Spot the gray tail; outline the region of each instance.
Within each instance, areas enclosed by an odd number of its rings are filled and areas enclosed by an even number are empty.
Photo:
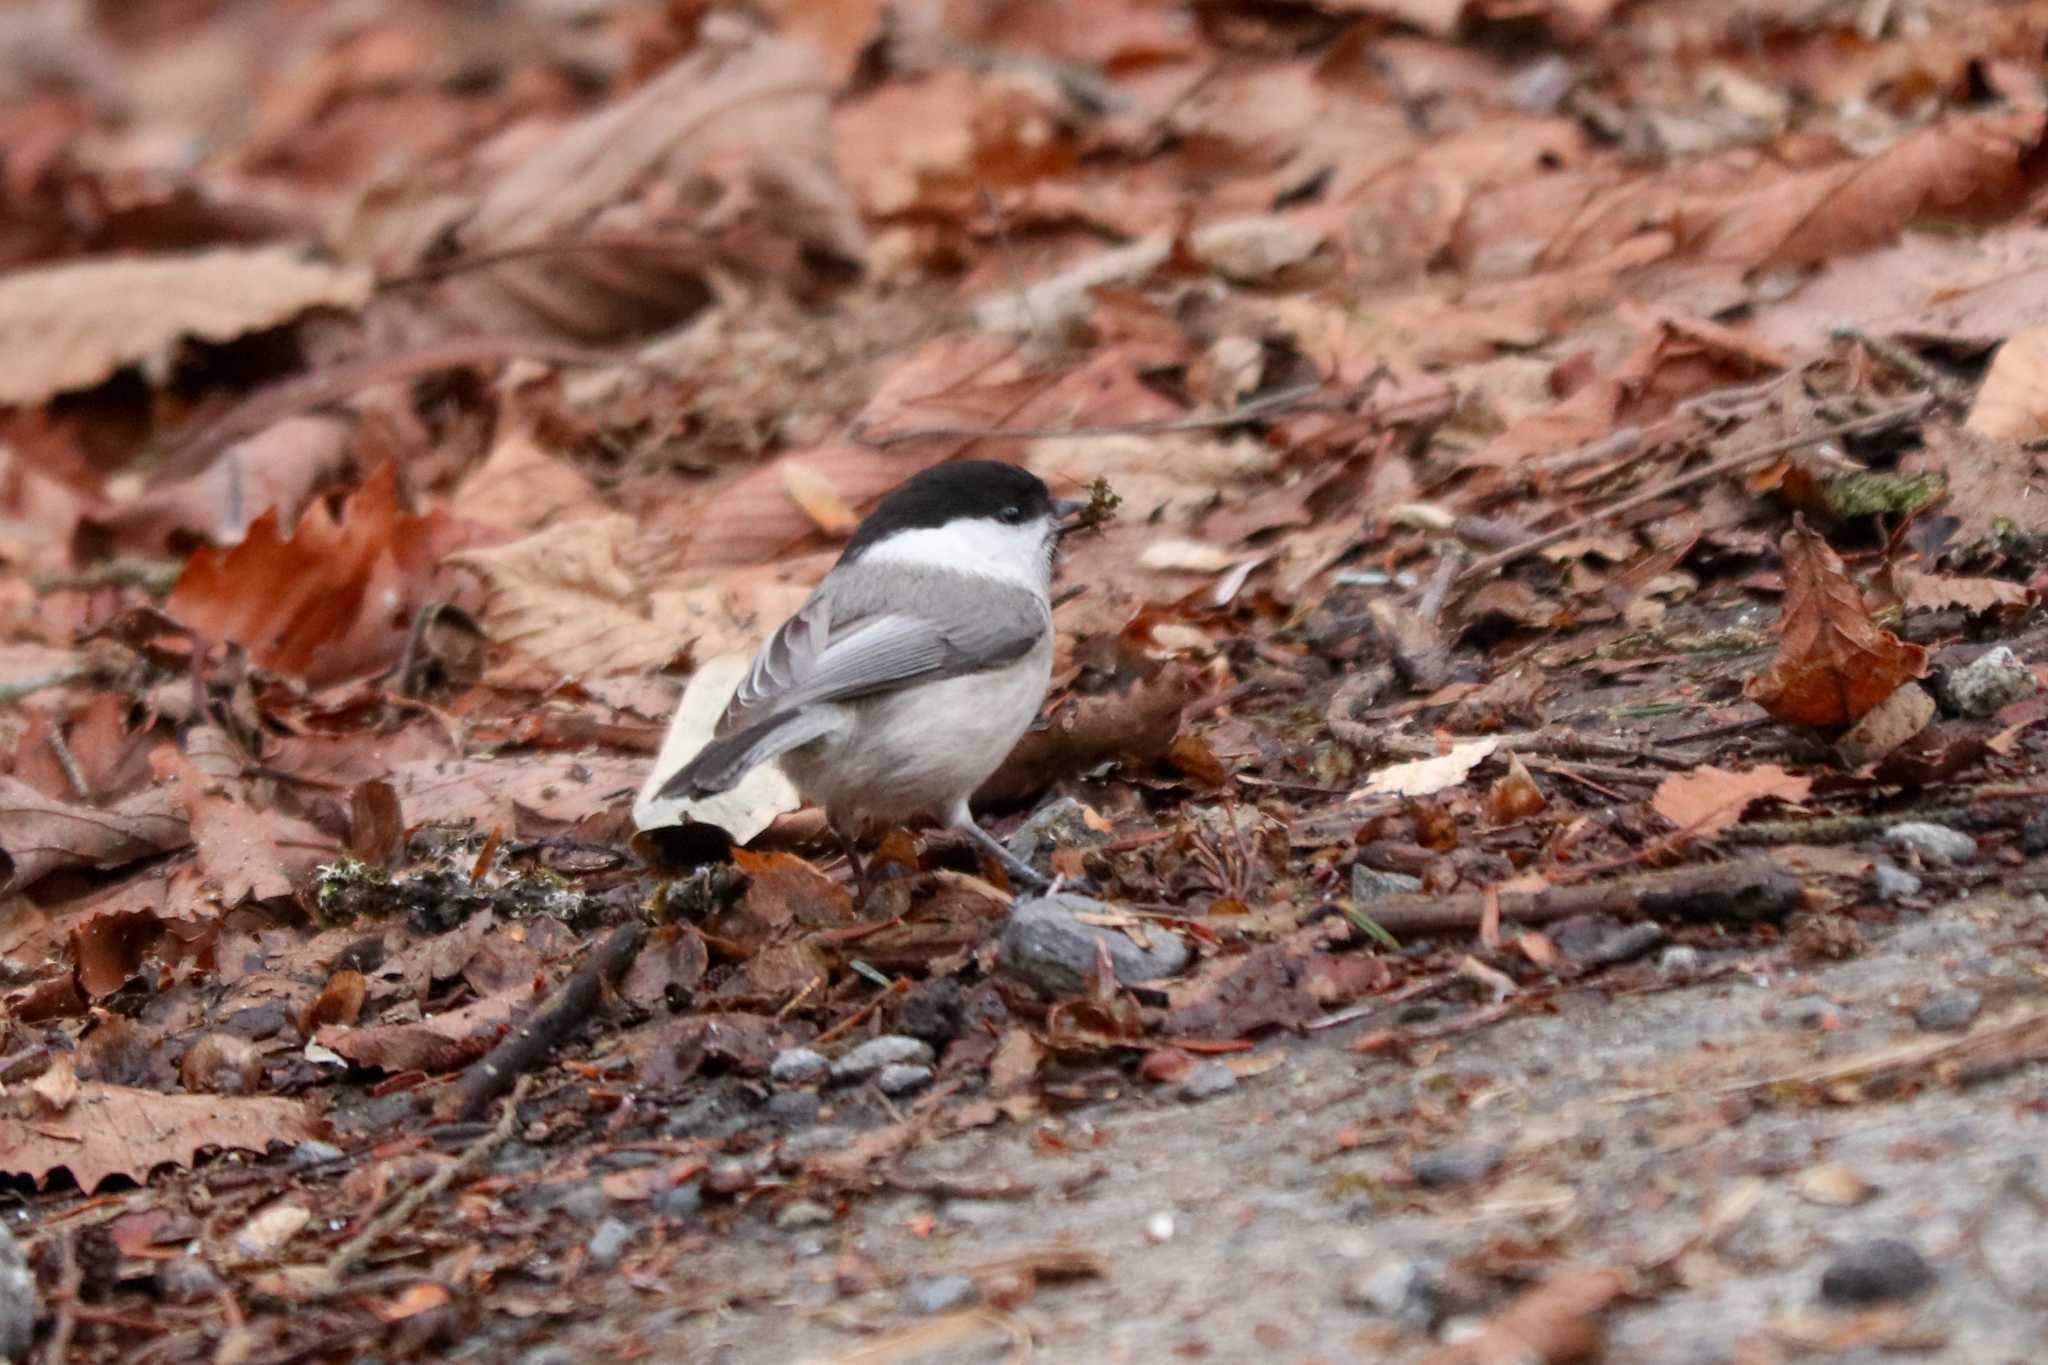
[[[833,725],[833,718],[802,709],[775,715],[710,742],[658,789],[655,797],[697,799],[730,790],[754,768],[825,734]]]

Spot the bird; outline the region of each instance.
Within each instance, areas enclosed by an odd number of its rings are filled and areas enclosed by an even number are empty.
[[[804,801],[821,807],[859,886],[866,887],[858,840],[869,832],[926,816],[967,837],[998,861],[1015,881],[1042,890],[1049,882],[980,827],[969,803],[1037,716],[1049,688],[1054,646],[1050,585],[1061,537],[1084,504],[1055,498],[1041,479],[1019,466],[996,461],[960,460],[927,467],[884,495],[853,532],[832,568],[800,607],[760,648],[704,747],[658,788],[658,796],[698,799],[728,790],[762,764],[778,763]]]

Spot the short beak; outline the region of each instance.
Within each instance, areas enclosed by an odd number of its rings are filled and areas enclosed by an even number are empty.
[[[1090,505],[1087,500],[1054,500],[1053,509],[1062,534],[1078,529],[1081,524],[1078,518]]]

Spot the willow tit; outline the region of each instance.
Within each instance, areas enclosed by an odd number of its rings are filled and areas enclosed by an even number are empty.
[[[758,765],[777,761],[805,801],[821,806],[858,879],[863,875],[855,841],[871,829],[927,815],[968,836],[1026,885],[1044,886],[1046,880],[977,826],[968,799],[995,771],[1040,710],[1048,688],[1053,652],[1049,586],[1062,523],[1082,505],[1053,499],[1039,478],[1011,464],[962,460],[925,469],[889,493],[857,528],[835,565],[802,606],[762,646],[703,750],[659,787],[658,796],[700,798],[727,790]]]

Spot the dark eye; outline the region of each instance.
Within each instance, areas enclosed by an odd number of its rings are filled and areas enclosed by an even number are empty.
[[[1019,524],[1025,520],[1025,509],[1020,505],[1010,505],[1003,508],[999,514],[999,519],[1006,524]]]

